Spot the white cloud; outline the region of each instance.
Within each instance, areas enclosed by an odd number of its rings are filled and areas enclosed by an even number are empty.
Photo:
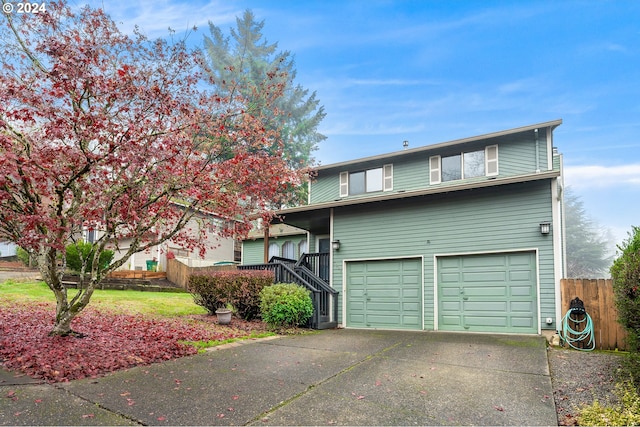
[[[114,0],[107,2],[99,0],[79,1],[75,0],[75,6],[81,6],[87,4],[95,8],[103,8],[118,25],[121,30],[127,33],[132,32],[136,24],[144,34],[151,38],[160,37],[165,37],[169,35],[168,28],[175,30],[178,37],[196,26],[200,28],[199,34],[208,33],[208,22],[212,21],[217,25],[224,25],[235,22],[235,17],[241,14],[242,10],[230,3],[219,1],[207,1],[181,2],[166,0],[156,0],[152,2],[141,0]],[[202,36],[197,34],[196,38],[200,41]]]
[[[603,188],[604,187],[618,187],[622,185],[640,186],[640,164],[626,164],[628,165],[608,166],[596,165],[574,166],[567,166],[564,170],[566,184],[574,188],[595,187]]]

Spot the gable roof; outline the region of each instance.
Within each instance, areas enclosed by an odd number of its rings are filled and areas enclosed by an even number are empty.
[[[412,156],[418,153],[437,150],[458,145],[464,145],[484,140],[498,139],[512,135],[528,132],[537,129],[548,128],[552,131],[558,126],[562,124],[562,119],[555,120],[496,132],[476,136],[423,146],[411,149],[401,150],[389,153],[324,165],[319,166],[313,169],[318,172],[336,169],[345,169],[352,165],[371,162],[380,163],[380,161],[388,161],[398,158],[408,156]]]

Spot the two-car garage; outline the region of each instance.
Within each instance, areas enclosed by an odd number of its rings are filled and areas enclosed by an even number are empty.
[[[346,326],[357,328],[403,329],[422,330],[433,319],[434,329],[449,331],[516,333],[538,333],[537,275],[535,251],[447,256],[435,256],[435,284],[426,283],[422,257],[397,259],[345,261]],[[433,285],[435,302],[424,301],[425,289]]]

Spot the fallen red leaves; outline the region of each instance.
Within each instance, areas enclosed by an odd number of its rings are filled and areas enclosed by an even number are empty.
[[[114,314],[87,308],[72,323],[73,330],[83,334],[83,338],[47,336],[53,325],[55,308],[48,304],[31,304],[0,308],[0,359],[8,369],[20,371],[34,378],[40,378],[50,382],[61,382],[80,378],[101,376],[107,373],[139,365],[144,365],[191,355],[198,351],[195,347],[182,343],[182,341],[203,341],[222,340],[244,336],[247,332],[231,328],[222,328],[209,324],[178,319],[155,319],[138,315]]]

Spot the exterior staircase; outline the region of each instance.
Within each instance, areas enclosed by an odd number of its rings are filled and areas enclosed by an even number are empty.
[[[337,327],[338,292],[329,285],[329,253],[317,253],[315,254],[304,254],[297,260],[273,256],[267,264],[245,265],[236,266],[242,270],[268,270],[274,272],[274,283],[294,283],[303,286],[311,292],[311,296],[314,307],[314,313],[308,325],[312,329],[329,329]]]

